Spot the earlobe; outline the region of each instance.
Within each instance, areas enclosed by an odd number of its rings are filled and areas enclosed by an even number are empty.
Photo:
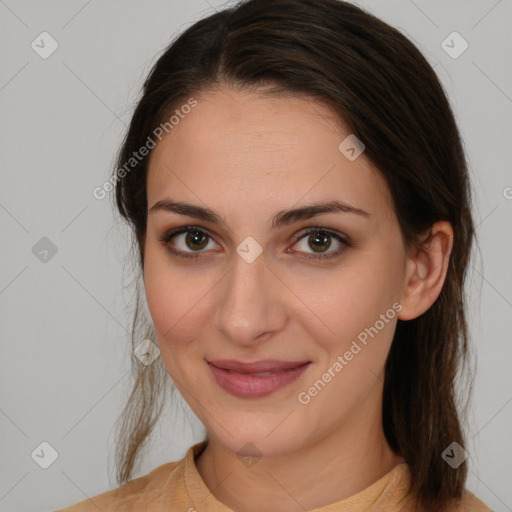
[[[416,249],[414,254],[408,256],[407,260],[404,286],[401,301],[403,307],[397,317],[401,320],[410,320],[416,318],[429,309],[436,300],[441,292],[447,274],[451,252],[453,245],[453,229],[450,223],[446,221],[439,221],[434,224],[429,231],[427,239],[423,242],[421,247]]]

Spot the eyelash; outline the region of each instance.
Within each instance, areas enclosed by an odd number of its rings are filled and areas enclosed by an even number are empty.
[[[305,238],[309,235],[320,232],[328,235],[334,238],[341,243],[341,247],[335,251],[327,255],[321,254],[308,254],[302,257],[306,259],[315,260],[327,260],[341,255],[347,248],[352,246],[349,241],[337,233],[325,228],[319,227],[310,227],[300,235],[295,237],[294,245],[303,238]],[[208,231],[198,227],[188,225],[172,230],[157,239],[163,243],[172,254],[184,258],[194,259],[202,257],[202,250],[194,253],[189,253],[172,248],[169,243],[173,237],[183,233],[198,232],[205,235],[211,239],[214,239]]]

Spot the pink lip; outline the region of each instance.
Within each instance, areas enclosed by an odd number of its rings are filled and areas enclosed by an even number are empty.
[[[256,361],[251,363],[232,360],[212,360],[207,361],[218,368],[235,371],[244,374],[264,372],[277,372],[294,368],[295,368],[310,361],[283,361],[271,359]]]
[[[290,384],[298,378],[309,366],[310,362],[293,362],[272,361],[268,360],[249,364],[245,364],[234,361],[227,361],[208,361],[208,365],[211,370],[216,381],[221,388],[233,395],[244,398],[257,398],[269,395]],[[272,372],[272,374],[264,376],[257,376],[252,374],[260,372]],[[225,369],[224,366],[238,367],[238,370],[230,369]],[[223,368],[216,367],[217,364],[222,365]]]

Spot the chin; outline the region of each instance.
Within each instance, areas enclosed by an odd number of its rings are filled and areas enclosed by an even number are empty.
[[[287,455],[298,449],[302,439],[297,438],[304,435],[298,427],[294,428],[292,424],[291,433],[288,428],[278,432],[282,427],[282,425],[276,429],[275,424],[264,429],[255,429],[253,433],[241,424],[240,428],[240,432],[229,428],[228,432],[222,431],[219,435],[210,431],[209,435],[210,439],[214,438],[218,442],[227,450],[236,454],[241,457],[250,457],[254,458],[263,457],[275,457]]]

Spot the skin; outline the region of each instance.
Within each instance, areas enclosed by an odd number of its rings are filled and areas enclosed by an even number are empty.
[[[227,227],[171,212],[149,212],[146,232],[144,278],[146,295],[164,365],[177,387],[209,433],[209,445],[195,461],[201,477],[216,498],[235,511],[306,511],[333,503],[360,492],[405,460],[391,450],[384,436],[381,419],[383,370],[397,321],[415,318],[428,309],[439,295],[445,278],[454,234],[448,222],[435,223],[432,243],[420,251],[406,248],[384,179],[363,153],[351,162],[337,148],[350,133],[326,106],[310,98],[293,95],[265,96],[257,92],[244,92],[225,87],[195,95],[198,105],[154,148],[148,168],[147,194],[149,207],[166,198],[210,208],[225,220]],[[266,397],[249,399],[232,396],[217,385],[205,359],[253,360],[270,359],[313,362],[298,381]],[[298,394],[309,389],[350,346],[360,332],[373,325],[396,301],[403,307],[355,357],[306,406],[298,402]],[[371,214],[367,217],[346,213],[325,213],[272,230],[271,221],[276,212],[336,198]],[[197,226],[212,233],[201,249],[203,257],[189,260],[171,254],[159,238],[172,229],[187,225]],[[306,259],[314,251],[314,234],[302,235],[307,227],[322,227],[348,237],[352,244],[338,256],[323,261]],[[247,263],[235,250],[247,236],[253,237],[264,251],[253,263]],[[197,252],[197,245],[186,245],[186,234],[177,235],[168,245],[187,253]],[[331,237],[331,247],[319,250],[331,255],[342,245]],[[252,466],[242,456],[255,456]]]

